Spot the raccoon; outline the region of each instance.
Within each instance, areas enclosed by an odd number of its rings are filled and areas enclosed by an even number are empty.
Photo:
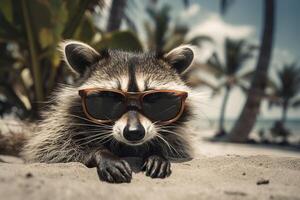
[[[116,50],[102,50],[98,52],[87,44],[77,41],[66,41],[61,44],[62,57],[69,67],[80,78],[74,85],[64,85],[53,95],[52,104],[42,115],[43,119],[39,125],[39,130],[28,141],[24,148],[23,155],[28,162],[43,162],[47,163],[70,162],[80,162],[89,167],[96,167],[100,180],[112,183],[130,182],[132,178],[132,168],[123,157],[139,157],[144,161],[141,170],[148,176],[155,178],[165,178],[171,174],[171,168],[170,159],[190,159],[193,155],[192,135],[187,126],[188,122],[194,117],[194,91],[185,84],[182,74],[193,64],[195,54],[192,46],[185,45],[180,46],[165,54],[159,54],[154,52],[142,53],[135,53]]]

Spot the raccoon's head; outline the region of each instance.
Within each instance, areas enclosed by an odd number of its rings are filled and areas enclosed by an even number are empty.
[[[67,41],[62,44],[62,48],[64,59],[71,69],[82,78],[77,90],[81,92],[82,104],[82,114],[99,125],[107,126],[108,123],[112,128],[110,134],[118,141],[125,144],[134,146],[143,144],[152,139],[158,137],[163,138],[164,131],[168,132],[168,128],[173,129],[181,125],[186,121],[190,113],[191,91],[182,79],[182,75],[192,63],[194,58],[194,50],[189,46],[181,46],[164,55],[158,55],[154,53],[131,53],[114,50],[105,50],[98,52],[86,44],[75,41]]]

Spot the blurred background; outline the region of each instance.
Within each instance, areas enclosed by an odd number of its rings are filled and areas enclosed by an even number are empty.
[[[65,39],[73,39],[85,42],[97,49],[106,48],[115,48],[132,51],[155,51],[166,52],[182,44],[192,44],[198,48],[196,62],[184,76],[185,81],[203,96],[199,101],[199,118],[194,124],[195,132],[211,141],[218,141],[252,143],[275,146],[279,148],[283,146],[299,150],[300,138],[300,49],[299,42],[300,0],[174,0],[170,1],[164,0],[0,0],[0,130],[2,134],[20,132],[30,123],[36,123],[40,118],[39,111],[43,109],[52,92],[61,84],[72,84],[76,79],[61,60],[60,54],[57,50],[58,43]]]

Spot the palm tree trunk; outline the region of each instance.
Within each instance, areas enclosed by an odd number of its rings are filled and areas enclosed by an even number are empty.
[[[265,12],[264,26],[260,52],[256,69],[248,94],[246,102],[244,107],[240,115],[231,132],[228,137],[228,140],[234,142],[246,142],[251,131],[256,121],[257,116],[259,112],[260,104],[265,90],[268,70],[269,65],[271,56],[272,48],[273,36],[275,8],[275,4],[274,0],[265,0],[264,6]]]
[[[223,100],[221,110],[219,122],[219,133],[221,133],[225,131],[224,126],[224,122],[226,107],[227,104],[230,91],[230,87],[228,86],[226,86],[225,90],[225,94]]]
[[[26,32],[28,43],[28,47],[30,55],[30,58],[32,70],[32,76],[34,81],[35,97],[35,103],[32,103],[33,108],[32,109],[36,116],[39,116],[38,112],[40,108],[40,104],[44,99],[43,82],[41,74],[41,69],[40,64],[38,58],[38,50],[34,40],[35,37],[32,25],[32,21],[30,18],[30,11],[28,7],[28,1],[24,0],[22,0],[21,3],[24,21]]]
[[[81,0],[79,3],[79,4],[75,10],[71,10],[70,12],[72,12],[69,18],[67,24],[66,22],[65,28],[63,34],[63,38],[66,39],[72,38],[79,24],[82,20],[84,14],[88,7],[90,3],[90,1],[88,0]]]
[[[107,27],[107,31],[109,32],[117,30],[120,28],[122,19],[124,15],[124,11],[126,6],[127,0],[113,0],[111,6],[111,8],[108,21]]]
[[[286,99],[283,103],[282,110],[282,118],[281,120],[283,127],[286,120],[288,108],[288,102]]]

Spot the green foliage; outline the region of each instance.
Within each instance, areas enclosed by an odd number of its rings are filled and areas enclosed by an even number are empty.
[[[100,48],[107,47],[118,48],[126,50],[131,50],[142,51],[142,45],[134,34],[130,32],[116,32],[105,34],[95,26],[93,19],[94,11],[94,7],[99,6],[101,10],[105,2],[102,0],[68,0],[64,1],[58,0],[4,0],[0,2],[0,86],[0,114],[10,111],[13,107],[17,108],[16,113],[21,117],[38,117],[37,112],[42,104],[57,85],[59,83],[65,83],[73,76],[66,70],[57,50],[58,45],[62,40],[70,38],[80,40]],[[99,41],[94,38],[103,38]]]

